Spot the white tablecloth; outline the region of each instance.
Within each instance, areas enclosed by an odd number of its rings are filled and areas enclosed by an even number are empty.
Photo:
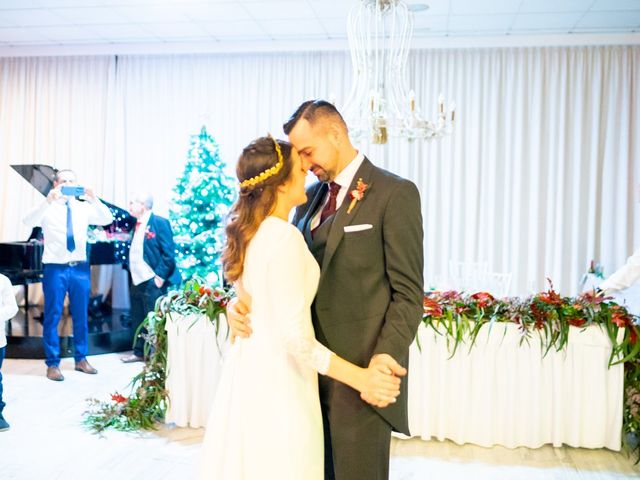
[[[495,324],[490,332],[485,325],[469,354],[467,345],[462,344],[451,360],[446,340],[423,326],[419,328],[421,352],[414,341],[410,351],[409,394],[409,424],[412,435],[426,439],[451,440],[459,444],[470,443],[482,446],[502,445],[511,448],[522,446],[537,448],[545,444],[557,446],[564,444],[576,447],[620,449],[623,406],[623,366],[607,368],[611,347],[607,335],[595,326],[582,331],[572,327],[567,348],[560,352],[550,351],[543,360],[537,334],[532,337],[529,344],[519,345],[520,336],[515,324]],[[167,320],[168,344],[168,374],[166,383],[170,400],[165,422],[195,428],[205,426],[220,375],[223,356],[216,344],[214,328],[205,316],[181,317],[174,315],[173,320]],[[223,354],[229,346],[225,341],[226,324],[224,320],[218,341]]]
[[[174,314],[167,320],[165,328],[168,334],[167,369],[166,387],[168,391],[169,401],[165,422],[174,423],[178,426],[197,428],[206,426],[208,416],[217,386],[222,364],[222,354],[229,345],[225,342],[226,332],[226,320],[222,319],[218,337],[219,349],[216,343],[215,327],[204,315],[182,317]]]
[[[421,352],[415,343],[411,346],[409,373],[409,423],[411,434],[426,439],[451,440],[459,444],[470,443],[482,446],[502,445],[511,448],[522,446],[536,448],[546,444],[557,446],[564,444],[575,447],[620,449],[623,406],[623,369],[621,365],[607,368],[611,345],[606,333],[595,326],[582,331],[572,326],[566,351],[551,350],[543,360],[537,334],[532,337],[529,345],[519,345],[520,335],[515,324],[495,324],[490,333],[487,326],[483,327],[471,352],[464,343],[451,359],[445,338],[422,326],[418,330]]]

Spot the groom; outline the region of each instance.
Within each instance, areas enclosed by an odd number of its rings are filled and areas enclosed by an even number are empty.
[[[293,146],[298,150],[303,163],[320,180],[307,189],[308,202],[297,209],[293,222],[298,227],[321,268],[321,277],[312,310],[316,338],[338,355],[360,366],[382,363],[395,375],[406,375],[409,348],[422,316],[423,276],[423,232],[419,193],[414,184],[375,166],[351,145],[345,121],[332,104],[319,100],[304,102],[284,125],[284,130]],[[378,399],[362,397],[353,389],[327,377],[319,376],[320,394],[325,433],[325,478],[341,480],[372,480],[388,478],[391,430],[408,434],[407,403],[407,383],[402,381],[401,392],[395,403],[387,404]],[[242,304],[235,304],[229,316],[233,333],[245,337],[251,332]]]

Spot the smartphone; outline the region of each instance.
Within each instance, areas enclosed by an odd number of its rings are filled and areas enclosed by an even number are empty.
[[[72,196],[76,197],[81,196],[85,194],[85,188],[81,186],[62,186],[61,189],[61,193],[65,196]]]

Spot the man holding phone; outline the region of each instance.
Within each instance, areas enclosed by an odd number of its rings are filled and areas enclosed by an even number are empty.
[[[65,297],[69,293],[69,306],[73,323],[73,327],[75,370],[94,375],[98,371],[90,365],[86,358],[88,351],[88,307],[91,286],[90,271],[86,249],[88,225],[106,225],[114,221],[110,209],[96,197],[92,189],[79,186],[74,172],[70,170],[58,170],[54,182],[54,187],[47,196],[44,202],[33,209],[23,220],[26,225],[32,227],[41,226],[44,238],[43,269],[44,313],[43,338],[47,369],[46,378],[55,381],[63,381],[64,377],[60,370],[60,352],[58,326],[63,310]],[[83,197],[83,201],[79,201],[76,197]]]

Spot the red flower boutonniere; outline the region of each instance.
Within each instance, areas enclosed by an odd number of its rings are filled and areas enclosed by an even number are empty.
[[[350,214],[352,210],[355,206],[357,202],[363,200],[365,191],[369,188],[369,185],[363,182],[361,177],[359,178],[356,185],[356,188],[349,193],[350,199],[351,197],[351,202],[347,211],[347,214]]]
[[[149,226],[148,225],[145,231],[145,238],[147,239],[151,239],[155,238],[156,235],[155,232],[151,231]]]

